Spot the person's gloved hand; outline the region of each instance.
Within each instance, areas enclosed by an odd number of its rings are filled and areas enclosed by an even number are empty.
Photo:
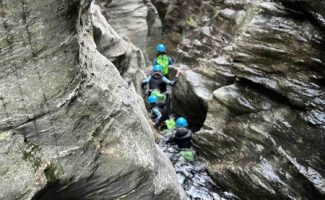
[[[172,81],[171,85],[174,86],[176,83],[178,79],[176,76]]]

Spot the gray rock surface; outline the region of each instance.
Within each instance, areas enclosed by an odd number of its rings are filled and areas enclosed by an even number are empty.
[[[168,5],[159,12],[163,19],[167,36],[177,44],[178,61],[192,69],[184,71],[184,75],[176,86],[173,92],[175,96],[173,103],[175,111],[190,118],[191,124],[203,126],[194,138],[194,142],[201,156],[206,159],[209,171],[217,183],[230,190],[243,199],[325,199],[325,193],[325,134],[325,48],[324,16],[325,4],[321,1],[254,1],[250,0],[200,1],[195,0],[183,1],[166,1],[154,0],[155,4]],[[206,120],[201,114],[206,112]]]
[[[132,43],[128,42],[119,35],[115,30],[107,21],[101,13],[100,6],[92,5],[92,10],[91,15],[92,19],[92,25],[94,29],[94,39],[96,44],[97,50],[114,64],[117,68],[125,81],[127,81],[130,87],[134,86],[134,87],[139,94],[141,93],[141,88],[140,83],[145,77],[144,71],[146,67],[146,62],[143,54],[141,50]]]
[[[102,8],[102,12],[109,22],[120,35],[127,40],[131,42],[143,50],[146,50],[148,47],[148,53],[152,52],[151,43],[153,42],[158,38],[160,38],[161,32],[161,22],[157,12],[155,8],[152,4],[150,0],[122,0],[124,1],[116,0],[109,1],[105,0],[96,0],[97,4]]]
[[[95,7],[91,6],[89,1],[48,0],[44,1],[24,0],[0,1],[0,46],[1,50],[0,94],[0,199],[9,200],[44,199],[48,200],[55,199],[97,199],[184,199],[184,193],[177,182],[175,173],[169,161],[154,143],[153,133],[143,112],[143,103],[139,103],[133,86],[124,81],[115,65],[110,60],[116,57],[115,53],[122,55],[119,48],[127,54],[122,43],[113,42],[118,37],[110,27],[100,21],[101,17]],[[116,45],[101,55],[99,50],[104,51],[96,40],[112,38],[112,41],[106,41],[105,45]],[[134,47],[128,47],[134,52],[140,52]],[[101,35],[96,35],[99,28]]]

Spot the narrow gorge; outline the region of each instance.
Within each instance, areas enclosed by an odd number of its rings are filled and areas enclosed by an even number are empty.
[[[325,2],[320,0],[105,0],[0,0],[0,200],[106,200],[110,199],[169,200],[198,199],[233,200],[320,200],[325,199]],[[154,46],[158,43],[164,43],[176,61],[174,67],[178,68],[182,73],[172,90],[172,112],[188,119],[190,127],[194,132],[193,145],[198,157],[196,162],[183,162],[173,146],[162,143],[163,138],[152,125],[145,104],[141,82],[147,75],[156,54]]]

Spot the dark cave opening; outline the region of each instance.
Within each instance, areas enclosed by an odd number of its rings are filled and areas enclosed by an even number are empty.
[[[185,79],[185,78],[181,76],[179,81],[173,86],[172,91],[171,112],[176,115],[176,117],[180,116],[184,117],[188,120],[190,129],[195,132],[199,131],[202,128],[206,118],[208,110],[207,105],[203,99],[199,98],[191,88],[189,84]],[[171,73],[171,77],[176,77],[176,71],[172,69]]]
[[[174,95],[173,100],[172,113],[175,113],[176,118],[181,116],[184,117],[188,120],[189,124],[189,128],[194,132],[198,131],[202,128],[206,118],[207,114],[207,107],[205,106],[203,101],[199,99],[197,99],[197,101],[190,103],[189,104],[188,99],[181,99]]]

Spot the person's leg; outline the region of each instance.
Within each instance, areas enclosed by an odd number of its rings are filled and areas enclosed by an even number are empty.
[[[165,105],[166,103],[165,108],[166,111],[168,118],[170,114],[171,103],[171,99],[170,94],[166,93],[166,96]]]
[[[160,87],[160,91],[163,93],[167,91],[167,84],[163,83],[165,84],[161,84]]]

